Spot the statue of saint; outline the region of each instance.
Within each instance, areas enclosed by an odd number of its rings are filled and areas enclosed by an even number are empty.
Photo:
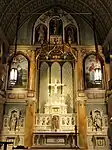
[[[38,33],[39,34],[38,41],[39,42],[42,44],[44,43],[45,33],[43,25],[41,25],[39,30]]]
[[[16,111],[12,111],[11,114],[9,122],[9,129],[12,131],[16,131],[17,123],[18,122],[17,113]]]
[[[70,30],[69,28],[68,33],[68,42],[70,43],[74,43],[74,34],[73,36],[74,33],[71,28]]]
[[[52,121],[52,128],[55,132],[56,131],[59,129],[59,116],[53,116]]]
[[[98,129],[102,130],[102,119],[100,111],[95,111],[94,114],[93,122],[96,129],[97,132],[97,128]]]

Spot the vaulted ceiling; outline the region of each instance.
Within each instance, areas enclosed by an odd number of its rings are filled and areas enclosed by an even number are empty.
[[[112,0],[0,0],[0,25],[10,43],[11,43],[14,38],[16,29],[17,15],[19,11],[21,14],[20,22],[20,26],[22,26],[26,20],[35,16],[39,16],[42,13],[55,6],[59,6],[60,7],[64,10],[69,13],[71,13],[72,16],[78,15],[81,17],[92,27],[92,17],[90,17],[91,12],[94,15],[96,19],[96,31],[99,36],[99,40],[101,45],[104,41],[111,28],[112,24]]]

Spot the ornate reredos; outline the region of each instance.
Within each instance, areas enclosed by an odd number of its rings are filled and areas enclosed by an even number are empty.
[[[64,61],[68,60],[72,60],[70,61],[74,60],[77,61],[78,53],[77,49],[75,48],[73,48],[66,44],[62,45],[50,45],[52,46],[46,45],[41,48],[42,49],[37,49],[36,56],[37,61],[38,59],[46,61],[45,60],[49,61],[47,60],[55,60],[53,61],[62,60],[66,60]]]
[[[54,18],[58,18],[62,20],[63,24],[63,38],[64,36],[64,29],[67,25],[71,25],[70,24],[75,26],[77,30],[77,38],[78,36],[77,40],[79,45],[79,31],[77,23],[73,17],[68,13],[64,11],[60,8],[59,7],[55,7],[53,8],[48,11],[47,11],[40,16],[36,21],[34,25],[33,32],[33,44],[35,41],[35,28],[40,24],[42,24],[46,26],[49,27],[49,25],[50,20]],[[48,28],[47,41],[49,37],[49,28]]]

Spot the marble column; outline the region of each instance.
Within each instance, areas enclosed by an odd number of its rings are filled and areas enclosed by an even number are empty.
[[[30,60],[30,64],[29,79],[29,84],[28,95],[26,109],[25,125],[25,131],[24,142],[24,146],[27,147],[31,147],[33,143],[32,144],[33,138],[33,128],[35,120],[34,121],[35,115],[35,86],[36,78],[35,80],[36,75],[35,77],[36,72],[36,68],[35,65],[36,67],[35,51],[31,51]]]
[[[36,80],[35,79],[36,75],[35,77],[36,73],[36,64],[35,51],[33,51],[31,52],[30,61],[30,67],[29,80],[29,91],[30,91],[34,92],[35,90],[35,82]]]
[[[85,105],[86,103],[87,97],[86,97],[84,92],[79,92],[78,95],[77,99],[78,111],[78,121],[79,135],[79,145],[82,150],[87,150],[88,149],[87,142],[87,126],[86,113],[86,109]]]
[[[36,105],[36,110],[38,114],[39,112],[39,68],[37,66],[36,75],[36,100],[37,98]],[[37,63],[38,65],[38,62]]]
[[[104,63],[104,67],[105,75],[105,80],[104,78],[105,82],[105,88],[108,89],[109,89],[108,83],[110,80],[111,74],[110,70],[111,72],[110,64],[108,64]]]
[[[2,93],[2,91],[0,91],[0,132],[1,132],[3,123],[3,113],[5,100],[3,97],[3,95],[1,95]],[[4,93],[3,92],[3,94],[4,94]]]
[[[28,100],[26,103],[26,110],[25,125],[25,131],[24,142],[24,146],[27,147],[31,147],[33,143],[33,125],[35,120],[34,119],[35,115],[35,111],[34,106],[35,108],[35,102],[31,100]]]
[[[78,83],[77,81],[78,89],[79,91],[80,89],[80,91],[84,89],[83,76],[83,64],[81,55],[81,51],[79,50],[78,49],[78,54],[77,67],[77,77],[78,81],[77,79]]]

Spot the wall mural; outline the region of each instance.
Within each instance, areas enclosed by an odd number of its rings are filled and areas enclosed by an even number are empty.
[[[99,60],[96,61],[96,56],[94,55],[90,55],[86,58],[85,63],[85,84],[87,88],[94,88],[101,87],[102,73],[100,72],[102,69],[101,68],[101,64]],[[98,68],[99,69],[99,72],[95,72],[96,68]],[[99,81],[96,80],[99,79]]]
[[[10,78],[11,74],[10,74],[9,82],[8,87],[11,88],[27,88],[28,74],[28,62],[26,58],[22,55],[17,55],[16,58],[16,62],[17,60],[16,64],[12,62],[11,61],[10,68],[10,73],[11,73],[11,69],[15,67],[17,68],[17,78],[16,82],[12,84],[11,77]]]

